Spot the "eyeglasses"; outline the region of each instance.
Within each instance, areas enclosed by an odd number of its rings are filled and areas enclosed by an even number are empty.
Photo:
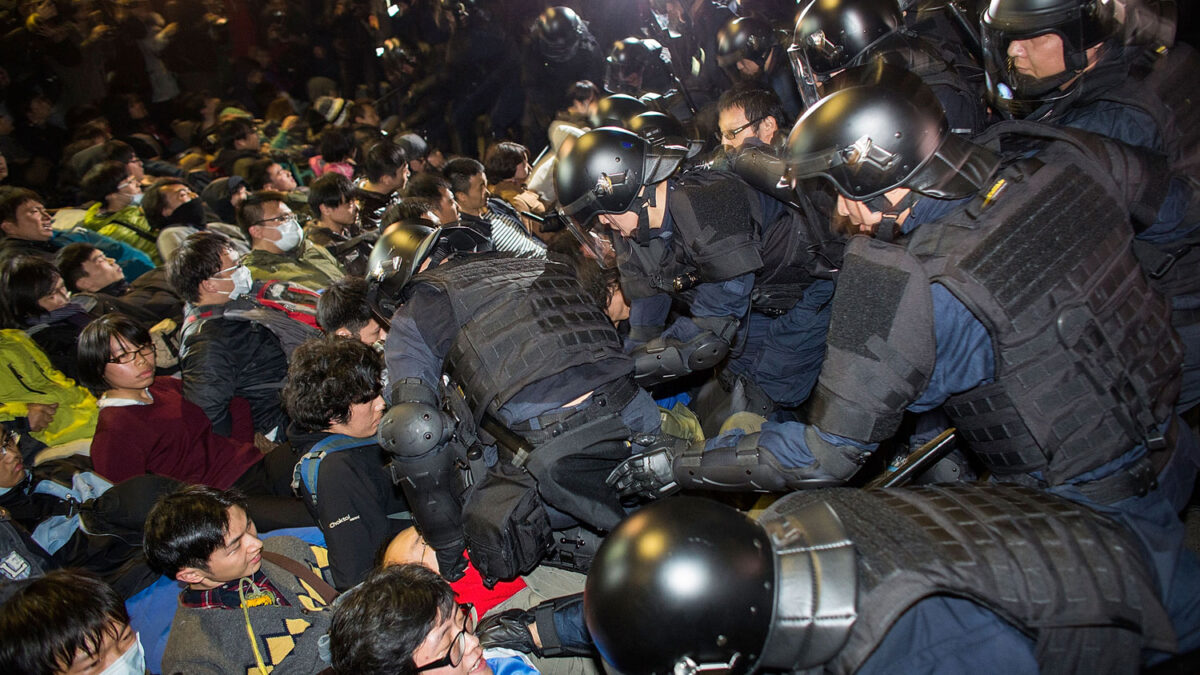
[[[722,140],[722,139],[731,141],[748,128],[761,122],[766,118],[764,117],[759,117],[740,126],[728,131],[719,131],[716,135],[718,141]]]
[[[298,223],[297,216],[293,213],[289,212],[272,218],[263,219],[255,222],[254,225],[260,225],[269,223],[275,226],[281,226],[289,222]]]
[[[142,158],[135,156],[126,163],[144,164],[144,160]]]
[[[144,359],[149,359],[154,353],[154,348],[153,344],[146,344],[130,351],[125,351],[110,357],[106,362],[112,364],[127,364],[133,362],[136,357],[140,355]]]
[[[473,634],[478,622],[477,611],[472,603],[465,603],[457,606],[463,618],[463,628],[458,632],[445,656],[438,660],[416,668],[414,672],[422,672],[448,666],[455,667],[461,663],[466,653],[466,638],[468,634]]]

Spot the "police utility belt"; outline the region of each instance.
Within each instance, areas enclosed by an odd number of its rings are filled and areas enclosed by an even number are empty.
[[[545,413],[531,420],[512,424],[511,428],[535,446],[541,444],[602,417],[619,414],[636,396],[641,391],[631,376],[626,375],[600,386],[583,403],[566,410],[559,409]]]

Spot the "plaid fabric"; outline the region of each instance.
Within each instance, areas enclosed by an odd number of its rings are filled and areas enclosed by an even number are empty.
[[[240,609],[241,605],[238,590],[240,579],[228,582],[214,589],[199,590],[187,589],[182,592],[180,598],[180,604],[185,607],[208,609]],[[261,603],[284,606],[290,606],[284,597],[260,569],[249,578],[260,591],[266,592],[270,603],[263,601],[255,602],[251,601],[250,606],[256,606]]]

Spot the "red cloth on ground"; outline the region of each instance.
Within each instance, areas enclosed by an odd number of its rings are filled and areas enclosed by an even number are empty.
[[[96,432],[91,447],[91,456],[94,467],[101,476],[114,483],[142,474],[151,473],[190,483],[198,483],[226,490],[249,468],[263,458],[261,452],[250,442],[240,442],[215,434],[203,410],[183,397],[181,381],[170,377],[157,377],[149,389],[154,399],[153,404],[104,407],[100,409]]]
[[[463,577],[457,581],[450,584],[457,595],[460,602],[468,602],[473,603],[479,616],[482,616],[493,607],[503,602],[516,593],[526,587],[526,583],[520,578],[508,582],[502,581],[497,583],[494,588],[489,589],[484,586],[482,577],[473,564],[468,564]]]

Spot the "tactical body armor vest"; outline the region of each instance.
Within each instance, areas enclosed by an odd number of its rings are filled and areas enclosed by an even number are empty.
[[[942,595],[967,599],[988,609],[1035,640],[1037,661],[1044,672],[1136,672],[1141,648],[1173,650],[1176,637],[1136,545],[1120,526],[1085,507],[1029,488],[989,485],[952,485],[904,490],[865,490],[845,489],[797,491],[779,500],[758,519],[771,535],[777,552],[793,545],[787,533],[804,529],[788,525],[788,515],[800,516],[822,502],[836,514],[855,550],[855,570],[823,569],[809,606],[825,606],[825,599],[856,597],[856,617],[843,624],[842,647],[824,667],[829,672],[853,673],[862,666],[902,614],[926,598]],[[803,608],[777,597],[774,624],[802,618]],[[838,588],[821,587],[831,579]],[[795,663],[802,664],[804,655],[797,653]],[[779,587],[789,588],[785,577]]]
[[[1098,166],[1066,143],[1052,143],[1035,159],[996,175],[978,208],[963,209],[913,230],[904,247],[853,237],[834,302],[827,357],[818,388],[813,421],[823,430],[861,440],[879,441],[893,434],[905,407],[918,397],[932,371],[934,352],[929,283],[943,284],[989,330],[995,355],[995,380],[949,398],[944,406],[961,436],[992,471],[1001,476],[1040,471],[1051,486],[1101,466],[1143,443],[1153,451],[1167,447],[1158,427],[1168,419],[1178,391],[1182,349],[1169,324],[1169,308],[1149,287],[1130,252],[1131,233],[1123,204],[1111,195],[1122,194]]]
[[[416,277],[408,289],[429,283],[445,294],[459,330],[450,347],[445,368],[452,380],[461,386],[477,422],[485,411],[495,412],[527,385],[581,365],[611,360],[616,376],[632,372],[632,361],[622,351],[621,342],[611,322],[582,289],[566,265],[548,260],[505,256],[501,254],[480,254],[439,266]]]
[[[631,297],[645,297],[660,293],[681,294],[700,283],[724,281],[749,272],[756,272],[754,309],[786,309],[793,305],[813,280],[807,271],[812,247],[822,241],[808,227],[798,212],[780,203],[779,208],[764,212],[761,193],[733,173],[721,170],[692,170],[674,180],[668,194],[668,211],[674,223],[674,233],[670,250],[664,251],[656,245],[659,239],[644,247],[625,240],[616,241],[619,256],[626,258],[620,266],[623,290]]]

